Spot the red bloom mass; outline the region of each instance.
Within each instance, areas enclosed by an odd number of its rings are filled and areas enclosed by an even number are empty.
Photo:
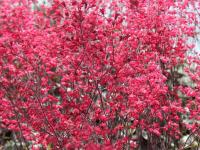
[[[115,0],[111,1],[107,0],[50,0],[46,5],[42,5],[35,1],[23,0],[2,0],[0,8],[0,126],[12,131],[16,135],[21,147],[25,146],[30,149],[36,149],[40,147],[56,149],[137,149],[145,146],[150,149],[170,149],[173,144],[180,149],[184,146],[173,141],[180,140],[186,131],[191,135],[198,137],[200,133],[199,125],[200,117],[200,61],[198,55],[186,55],[187,51],[192,52],[193,46],[189,39],[196,37],[199,20],[200,2],[196,0],[126,0]],[[186,84],[179,79],[184,75],[177,70],[182,66],[192,85]]]

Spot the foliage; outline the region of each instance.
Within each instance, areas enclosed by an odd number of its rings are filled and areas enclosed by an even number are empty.
[[[38,5],[36,1],[20,0],[2,0],[0,7],[0,101],[0,109],[1,127],[12,130],[18,138],[21,148],[25,146],[32,149],[38,149],[38,144],[47,149],[143,149],[167,149],[178,148],[182,149],[186,146],[180,142],[181,136],[188,134],[199,142],[200,100],[200,75],[199,68],[200,62],[198,56],[185,56],[186,51],[194,49],[192,43],[188,43],[188,39],[197,36],[196,24],[198,24],[198,14],[200,3],[196,0],[118,0],[109,1],[103,0],[57,0],[49,1],[47,5]],[[177,66],[185,64],[189,64],[184,67],[187,74],[194,83],[194,87],[182,84],[178,81],[181,76],[176,70]],[[192,64],[196,64],[196,69],[189,69]],[[184,118],[189,118],[191,122],[186,122]],[[184,96],[184,100],[180,98],[180,93]]]

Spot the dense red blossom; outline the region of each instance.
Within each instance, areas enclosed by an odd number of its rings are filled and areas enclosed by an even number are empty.
[[[161,0],[113,0],[112,2],[104,0],[59,0],[49,1],[48,5],[38,5],[36,1],[18,0],[2,0],[0,7],[0,115],[1,126],[20,133],[18,137],[26,141],[32,141],[32,149],[36,149],[35,144],[41,144],[45,147],[50,145],[55,149],[132,149],[141,145],[139,138],[144,131],[151,141],[162,136],[168,141],[180,139],[182,127],[198,135],[200,116],[200,81],[199,62],[198,58],[187,58],[189,64],[195,61],[198,72],[185,69],[196,86],[191,87],[181,85],[175,82],[174,68],[178,65],[184,63],[186,59],[185,53],[192,48],[192,44],[188,42],[188,38],[195,37],[196,33],[195,25],[198,23],[197,14],[188,7],[200,9],[198,0],[185,1]],[[195,120],[190,124],[184,122],[183,116],[188,114],[189,109],[189,118]],[[178,95],[180,91],[188,97],[185,105]]]

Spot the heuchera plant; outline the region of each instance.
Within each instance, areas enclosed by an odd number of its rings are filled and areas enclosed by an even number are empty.
[[[32,149],[38,149],[38,144],[45,148],[50,147],[54,149],[84,149],[88,150],[103,149],[141,149],[145,146],[149,149],[169,149],[174,145],[180,149],[184,146],[178,142],[183,135],[182,131],[186,130],[191,134],[199,135],[200,107],[200,75],[199,68],[200,62],[198,57],[190,56],[189,58],[185,55],[187,51],[193,49],[193,44],[188,42],[189,38],[197,36],[198,13],[200,6],[200,0],[74,0],[51,0],[45,5],[39,5],[37,1],[25,0],[1,0],[0,6],[0,127],[14,131],[22,147],[24,145]],[[178,84],[175,70],[176,66],[187,62],[187,67],[195,63],[196,71],[186,67],[185,71],[194,83],[194,87]],[[188,99],[183,102],[179,95],[181,91]],[[188,116],[193,121],[189,123],[184,121],[184,116]]]

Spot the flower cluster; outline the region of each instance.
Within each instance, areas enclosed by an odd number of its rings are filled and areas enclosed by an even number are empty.
[[[191,7],[198,11],[200,6],[198,0],[176,0],[112,0],[56,0],[50,1],[45,5],[40,5],[34,0],[2,0],[0,8],[0,126],[14,131],[22,143],[31,142],[32,149],[36,149],[35,145],[39,144],[46,148],[50,146],[54,149],[130,149],[142,147],[145,133],[148,139],[146,144],[154,149],[160,147],[168,149],[172,146],[168,143],[181,138],[183,128],[196,133],[199,125],[200,101],[199,88],[200,84],[199,73],[186,68],[194,83],[194,87],[180,85],[177,80],[175,69],[177,65],[184,64],[186,58],[185,53],[193,47],[188,39],[196,36],[197,13],[187,7]],[[196,120],[189,124],[184,123],[183,116],[188,115],[187,107],[191,119]],[[185,105],[178,94],[181,90],[188,97]],[[200,64],[198,58],[193,59]]]

